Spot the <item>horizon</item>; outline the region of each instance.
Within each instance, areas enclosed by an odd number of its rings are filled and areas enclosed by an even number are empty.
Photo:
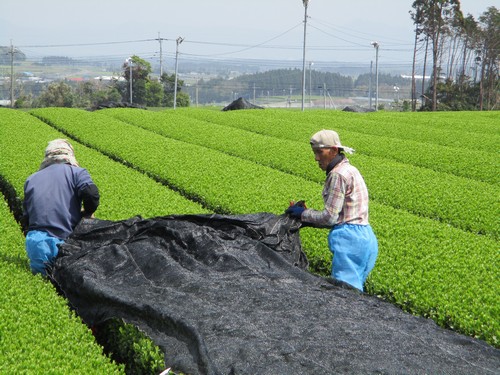
[[[375,59],[375,50],[371,44],[375,39],[380,45],[380,69],[403,69],[411,66],[414,40],[413,23],[409,14],[412,1],[386,0],[357,0],[358,8],[348,4],[335,4],[329,1],[310,0],[307,11],[307,36],[303,37],[305,7],[297,0],[293,4],[288,0],[276,0],[271,3],[257,0],[250,5],[238,2],[229,4],[227,0],[215,0],[209,3],[193,0],[170,4],[157,4],[150,0],[145,0],[135,7],[127,7],[125,3],[114,0],[103,2],[90,0],[83,6],[74,7],[60,0],[53,0],[42,3],[34,0],[23,1],[5,0],[0,18],[0,43],[14,46],[23,52],[28,60],[36,61],[45,56],[59,56],[103,62],[113,61],[136,55],[151,63],[171,68],[177,55],[180,62],[194,62],[243,64],[259,64],[262,60],[281,68],[303,62],[303,41],[306,45],[305,60],[315,68],[340,65],[367,69]],[[460,2],[464,15],[471,14],[477,19],[492,3],[488,0],[469,0]],[[423,61],[421,52],[417,57],[417,64]],[[178,45],[176,40],[181,34],[183,38]],[[145,11],[138,13],[137,7]]]

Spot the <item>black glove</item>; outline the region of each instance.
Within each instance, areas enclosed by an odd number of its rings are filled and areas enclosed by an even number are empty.
[[[293,217],[300,219],[303,212],[307,207],[306,206],[305,201],[302,200],[295,203],[294,202],[290,202],[290,206],[285,210],[285,214],[288,214]]]

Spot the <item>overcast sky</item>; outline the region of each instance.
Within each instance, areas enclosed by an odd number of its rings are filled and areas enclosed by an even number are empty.
[[[176,0],[143,0],[139,1],[117,0],[90,0],[82,1],[60,0],[2,0],[0,8],[0,45],[13,45],[19,48],[30,58],[35,59],[46,55],[69,56],[79,58],[91,57],[105,60],[134,54],[146,59],[160,58],[160,42],[154,39],[162,38],[162,57],[165,64],[171,64],[175,56],[177,37],[185,38],[179,45],[179,59],[263,59],[302,61],[302,50],[304,38],[304,6],[301,0]],[[413,46],[414,28],[410,15],[412,0],[309,0],[305,59],[310,63],[325,64],[368,64],[376,57],[371,41],[379,42],[379,60],[381,65],[410,65]],[[472,14],[476,19],[491,6],[500,7],[500,0],[461,0],[463,14]]]

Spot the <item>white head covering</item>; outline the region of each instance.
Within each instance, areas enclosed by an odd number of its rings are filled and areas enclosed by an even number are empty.
[[[351,154],[355,152],[355,150],[349,147],[345,146],[341,144],[340,139],[338,135],[335,131],[331,130],[321,130],[313,135],[310,140],[311,148],[326,148],[335,147],[348,153]]]
[[[74,154],[74,150],[71,144],[65,139],[57,139],[49,142],[45,150],[45,157],[43,161],[40,166],[40,170],[45,168],[53,164],[69,164],[75,166],[79,166]]]

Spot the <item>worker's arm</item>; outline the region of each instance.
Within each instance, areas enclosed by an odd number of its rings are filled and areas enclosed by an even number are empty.
[[[29,229],[29,217],[25,200],[23,200],[22,207],[23,207],[23,211],[22,215],[20,219],[20,224],[24,235],[26,236],[27,233]]]
[[[100,199],[100,195],[97,186],[94,184],[89,184],[83,189],[81,194],[82,198],[83,206],[84,212],[83,210],[82,216],[89,217],[96,211],[99,205]]]
[[[331,172],[328,176],[323,192],[324,204],[324,209],[320,211],[305,209],[301,216],[301,221],[312,224],[316,227],[325,228],[330,228],[337,223],[341,210],[342,212],[347,184],[343,177],[337,173]]]

